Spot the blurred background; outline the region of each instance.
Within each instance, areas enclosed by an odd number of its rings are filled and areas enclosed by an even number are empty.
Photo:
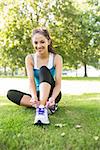
[[[3,1],[5,0],[0,0],[0,76],[26,76],[25,62],[25,58],[27,54],[34,52],[31,42],[31,34],[33,29],[40,27],[46,27],[50,33],[51,37],[53,41],[53,47],[58,53],[62,55],[63,59],[63,69],[62,76],[74,76],[89,77],[93,76],[96,77],[100,77],[100,47],[99,43],[100,39],[100,0],[11,0]]]

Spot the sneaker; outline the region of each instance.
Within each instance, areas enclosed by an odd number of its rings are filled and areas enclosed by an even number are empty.
[[[40,106],[36,108],[36,114],[34,122],[35,126],[36,125],[49,124],[50,123],[48,117],[48,113],[47,108],[42,105],[40,105]]]
[[[48,108],[48,114],[54,114],[55,112],[55,110],[56,112],[58,108],[58,104],[56,102],[55,105],[51,107]]]

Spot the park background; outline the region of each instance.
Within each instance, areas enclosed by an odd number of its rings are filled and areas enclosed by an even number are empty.
[[[64,64],[63,70],[71,70],[75,69],[76,70],[79,68],[84,67],[84,72],[83,76],[87,76],[87,66],[92,66],[99,70],[100,66],[100,47],[99,43],[100,37],[99,32],[100,34],[100,22],[99,18],[100,12],[99,10],[100,4],[98,0],[66,0],[68,1],[62,0],[44,0],[46,1],[38,0],[8,0],[6,1],[0,0],[0,74],[3,75],[22,75],[22,74],[26,75],[25,64],[25,58],[27,54],[32,53],[34,50],[32,46],[31,41],[32,30],[39,27],[45,27],[49,30],[53,43],[54,48],[58,53],[62,55]],[[98,75],[100,77],[100,70]]]
[[[99,43],[100,39],[100,4],[99,0],[5,0],[0,0],[0,150],[62,150],[100,150],[100,47]],[[46,27],[50,33],[50,35],[53,41],[53,46],[57,53],[59,53],[63,58],[63,65],[62,80],[64,93],[61,101],[59,105],[60,107],[55,115],[50,116],[50,120],[51,122],[50,126],[42,127],[38,127],[34,126],[33,122],[35,114],[35,110],[17,106],[8,100],[6,96],[7,90],[10,88],[20,89],[24,91],[27,86],[28,90],[28,81],[25,66],[25,59],[26,55],[34,52],[31,42],[31,38],[32,30],[39,27]]]

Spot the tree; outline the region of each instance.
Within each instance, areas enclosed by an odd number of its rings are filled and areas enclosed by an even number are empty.
[[[68,52],[69,62],[71,65],[72,66],[76,66],[76,69],[79,64],[85,65],[84,66],[84,75],[86,78],[87,74],[87,65],[97,66],[97,65],[99,61],[100,56],[99,47],[99,40],[98,36],[99,32],[99,22],[98,13],[97,4],[96,7],[90,6],[88,5],[87,9],[80,10],[78,11],[77,26],[74,38],[69,42],[70,50]],[[73,44],[70,43],[74,42],[73,43]]]
[[[93,6],[88,8],[90,9],[83,12],[82,13],[79,18],[80,18],[79,23],[80,25],[80,29],[78,33],[79,35],[78,34],[79,43],[79,47],[78,52],[79,60],[84,66],[84,71],[85,69],[84,75],[86,78],[87,74],[87,67],[85,66],[90,65],[97,67],[95,66],[98,64],[100,56],[99,49],[99,42],[98,35],[99,31],[98,18],[98,10],[96,7],[95,10]]]
[[[52,1],[54,0],[48,0],[44,1],[40,0],[32,1],[33,0],[20,1],[14,0],[16,1],[10,0],[6,1],[8,2],[3,2],[3,0],[1,0],[0,3],[0,10],[1,14],[0,17],[2,21],[3,25],[3,26],[0,27],[0,42],[1,46],[0,51],[0,58],[1,56],[0,64],[3,66],[7,66],[11,68],[14,71],[16,67],[20,67],[21,68],[25,66],[24,61],[25,58],[28,53],[32,53],[33,49],[31,42],[31,35],[33,28],[44,26],[50,31],[53,42],[54,47],[58,53],[62,55],[64,62],[67,66],[77,68],[81,64],[83,64],[85,68],[85,76],[87,76],[86,67],[86,65],[92,65],[97,66],[99,58],[100,52],[98,51],[99,47],[98,33],[99,29],[98,24],[98,8],[96,4],[95,11],[94,10],[93,4],[87,5],[89,6],[87,10],[80,10],[80,7],[76,8],[74,2],[70,0],[58,0]]]
[[[67,20],[66,22],[66,17],[70,20],[69,23],[71,22],[70,15],[71,17],[70,10],[72,6],[72,5],[69,1],[67,4],[64,0],[64,4],[60,1],[48,1],[42,2],[42,0],[38,0],[33,3],[32,1],[15,1],[15,3],[12,1],[8,1],[5,3],[3,2],[2,12],[2,17],[5,23],[4,22],[4,27],[2,31],[1,30],[1,35],[3,35],[1,41],[3,43],[2,48],[2,57],[3,59],[6,53],[7,57],[6,58],[8,62],[7,65],[8,66],[13,70],[17,67],[15,66],[23,67],[24,65],[24,61],[25,57],[28,53],[32,52],[31,37],[31,35],[32,29],[38,26],[46,26],[50,31],[55,42],[54,47],[59,50],[60,48],[60,52],[63,56],[65,61],[66,57],[66,51],[67,47],[62,42],[66,40],[65,31],[65,29],[68,34],[68,28],[64,28],[64,24],[68,22]],[[64,21],[62,18],[58,19],[61,13],[64,18]],[[57,7],[60,9],[59,13],[54,13],[57,12]],[[7,9],[7,11],[5,15],[4,10]],[[63,33],[62,39],[58,39],[60,38]],[[60,27],[61,31],[59,33],[59,29]],[[65,15],[68,14],[68,16]],[[55,31],[55,33],[52,32]]]
[[[2,17],[4,21],[4,25],[0,33],[1,40],[0,41],[2,45],[2,48],[0,49],[2,57],[2,65],[3,67],[3,63],[4,64],[8,66],[14,71],[16,67],[17,66],[21,68],[21,67],[25,66],[24,61],[25,57],[27,54],[27,53],[32,51],[31,40],[31,33],[32,24],[29,18],[24,14],[23,9],[21,9],[19,4],[16,2],[17,3],[6,4],[6,6],[4,5],[2,12],[5,10],[5,6],[7,10],[7,13],[2,13]],[[6,61],[6,62],[4,61],[5,59]],[[5,56],[6,54],[6,58]],[[9,63],[6,63],[7,62]]]

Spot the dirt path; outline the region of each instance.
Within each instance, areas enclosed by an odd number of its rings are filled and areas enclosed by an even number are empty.
[[[91,93],[100,93],[100,81],[68,81],[62,80],[62,93],[71,94],[76,94]],[[12,78],[14,79],[8,78],[0,78],[0,96],[6,96],[8,90],[11,89],[15,89],[20,90],[24,92],[28,92],[29,94],[28,83],[28,79],[18,79]]]

